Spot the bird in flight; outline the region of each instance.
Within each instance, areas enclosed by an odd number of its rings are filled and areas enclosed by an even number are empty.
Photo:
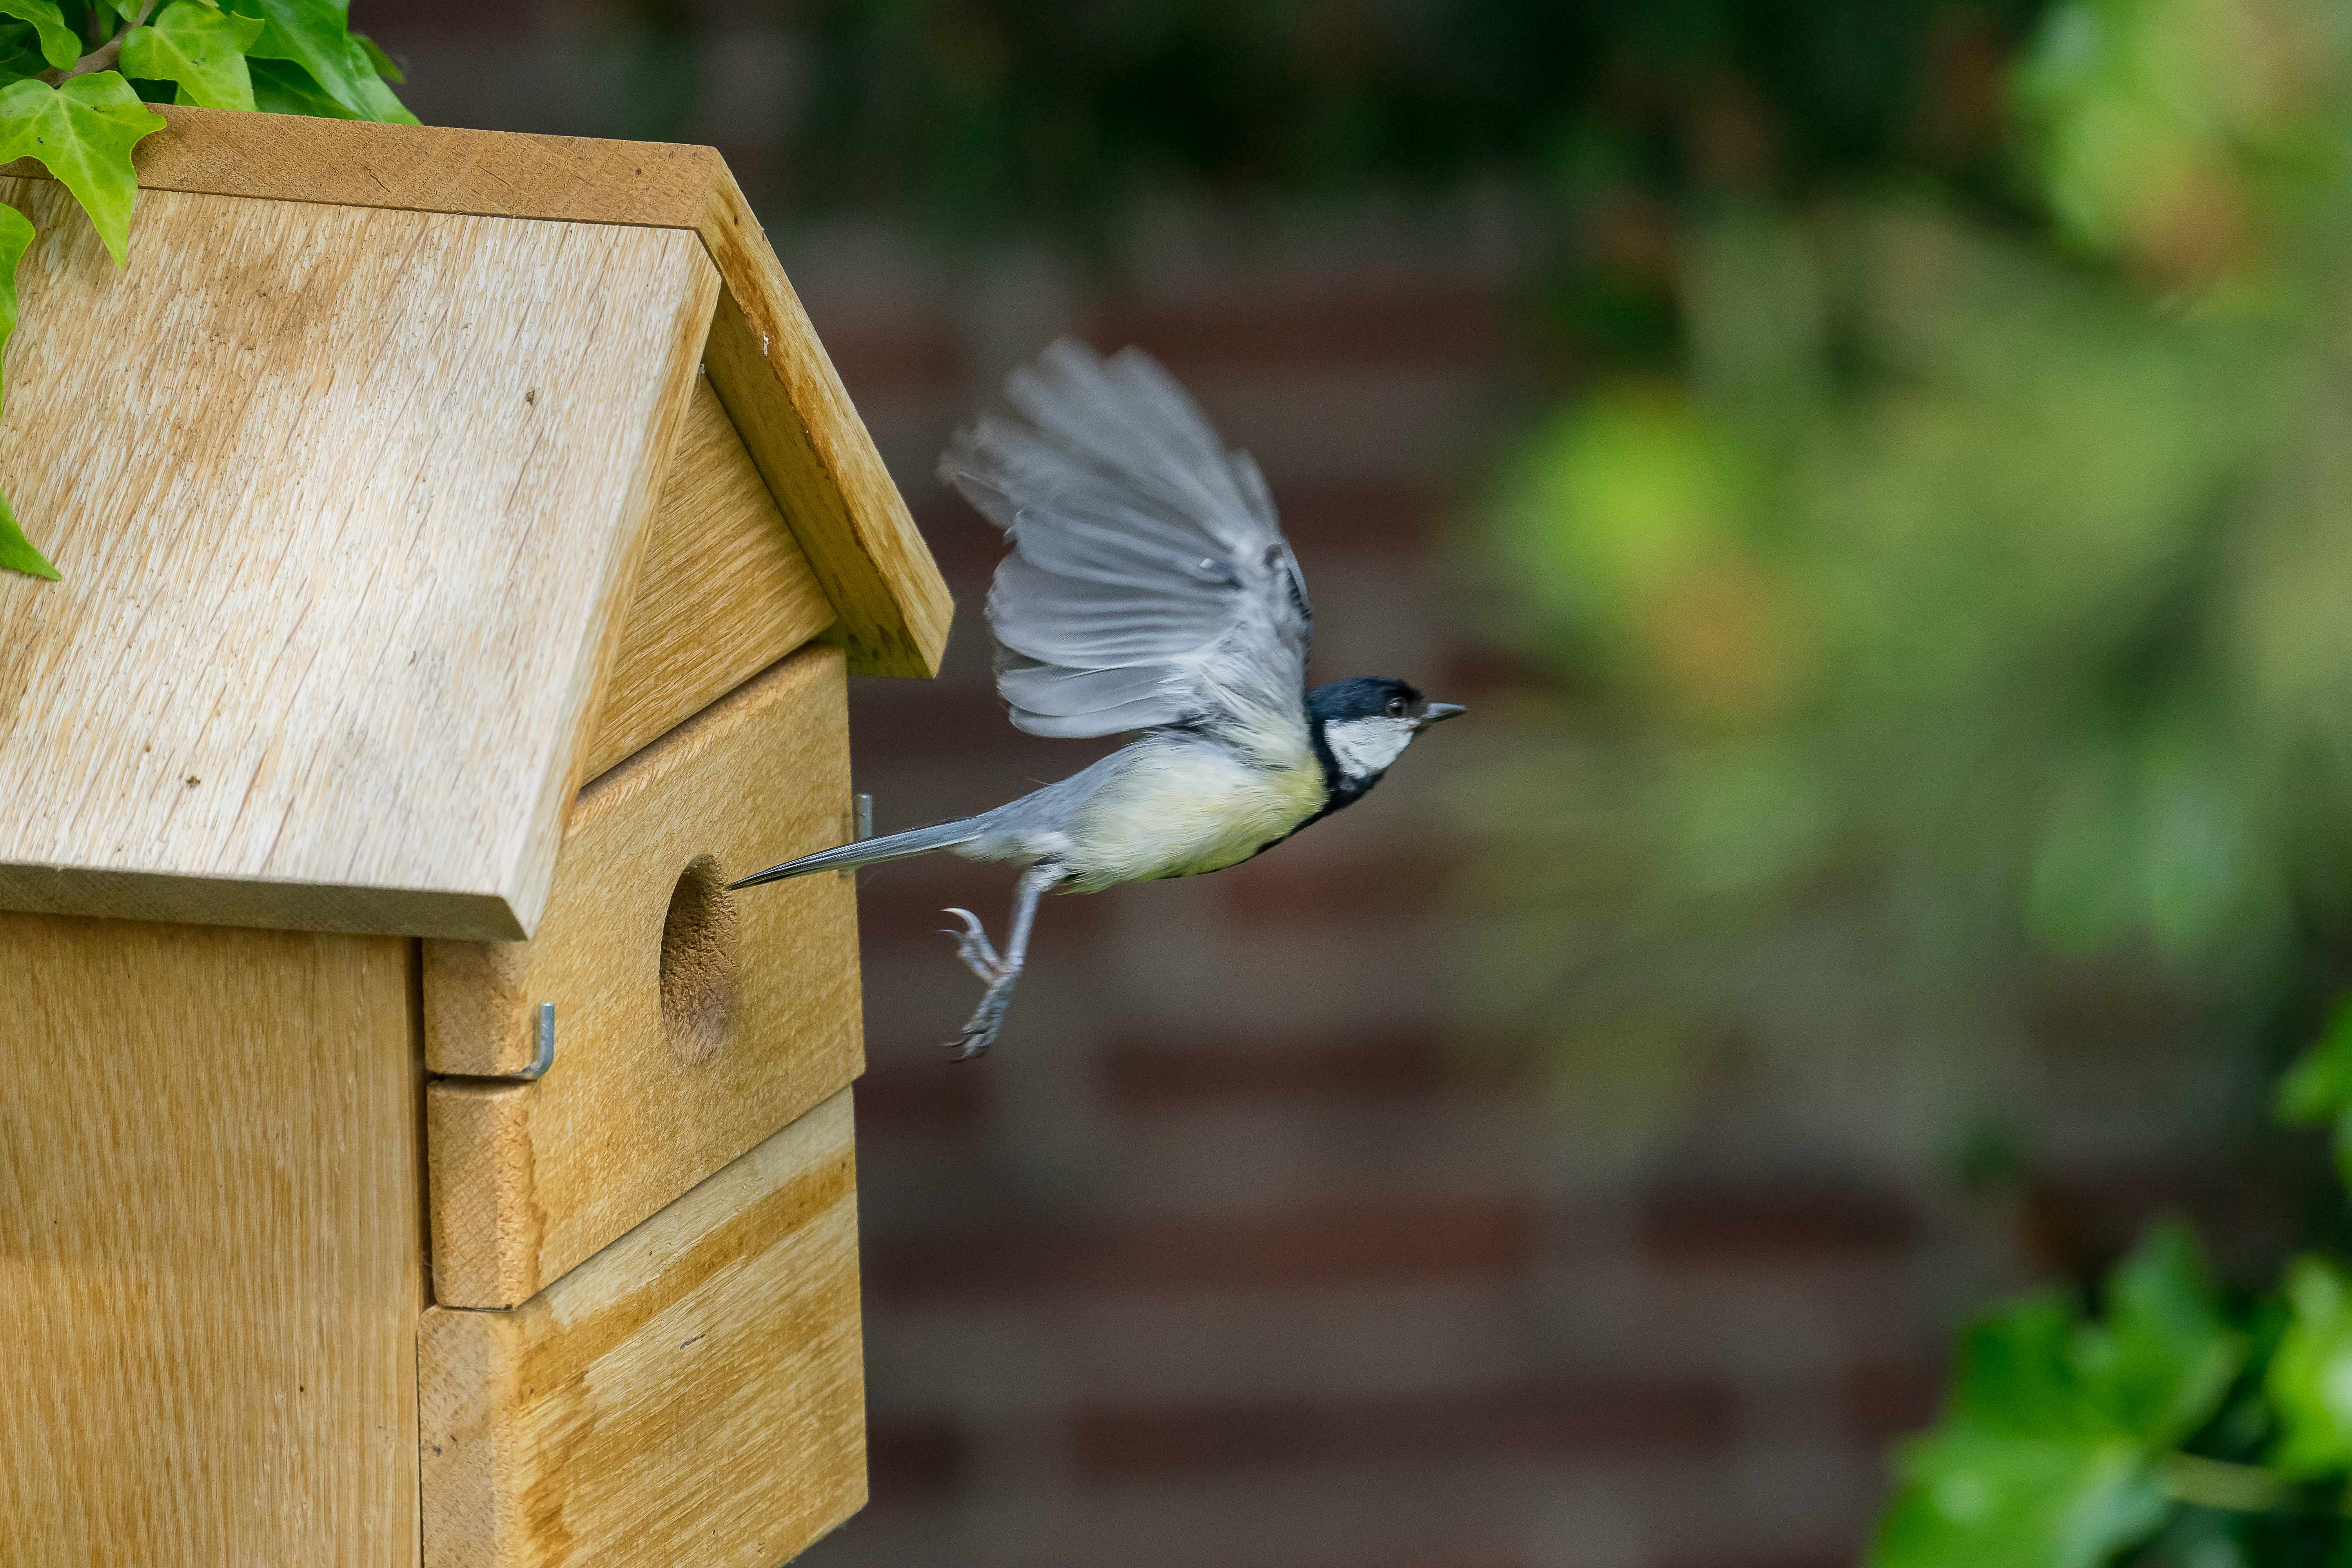
[[[1313,616],[1302,576],[1255,461],[1226,447],[1187,394],[1156,362],[1132,347],[1107,358],[1066,340],[1010,377],[1005,396],[1018,416],[985,416],[953,440],[939,472],[1009,539],[985,607],[997,647],[996,684],[1017,729],[1044,737],[1095,737],[1135,731],[1132,742],[1071,776],[970,818],[843,845],[776,866],[732,884],[737,888],[937,851],[1023,867],[1007,939],[1000,952],[970,910],[954,910],[958,952],[987,988],[950,1049],[959,1060],[980,1055],[996,1039],[1025,959],[1036,903],[1045,892],[1095,892],[1125,882],[1202,874],[1244,861],[1365,795],[1424,729],[1466,711],[1393,678],[1362,677],[1307,688]]]

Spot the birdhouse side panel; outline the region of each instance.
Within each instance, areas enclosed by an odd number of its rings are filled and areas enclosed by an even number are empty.
[[[591,779],[661,736],[826,629],[837,616],[707,378],[698,375],[649,531],[646,554],[621,631],[621,645],[583,771]]]
[[[31,214],[41,234],[19,272],[26,298],[0,437],[0,475],[65,575],[61,584],[0,576],[0,790],[21,806],[0,823],[0,900],[73,912],[511,938],[535,924],[583,752],[607,631],[625,601],[718,290],[715,269],[692,233],[149,191],[142,194],[129,268],[118,273],[62,190],[47,181],[8,181],[0,196]],[[207,901],[223,880],[270,894]]]
[[[418,1095],[410,941],[0,914],[0,965],[9,976],[9,1005],[0,1016],[0,1563],[309,1563],[403,1568],[414,1563],[418,1510],[415,1339],[423,1298]]]

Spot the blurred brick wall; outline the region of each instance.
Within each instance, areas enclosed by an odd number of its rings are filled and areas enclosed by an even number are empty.
[[[1952,1313],[2011,1268],[2005,1226],[1959,1207],[1916,1167],[1825,1154],[1806,1127],[1873,1124],[1883,1107],[1861,1097],[1778,1117],[1750,1086],[1725,1087],[1664,1152],[1584,1148],[1530,1087],[1467,1063],[1449,1046],[1444,964],[1463,929],[1441,900],[1455,844],[1443,809],[1478,720],[1435,733],[1370,800],[1265,858],[1211,878],[1047,901],[1004,1041],[984,1062],[951,1067],[941,1049],[978,993],[938,929],[947,904],[1003,922],[1011,879],[942,858],[869,872],[861,895],[871,1070],[858,1090],[875,1501],[809,1563],[1225,1568],[1801,1568],[1850,1562],[1882,1494],[1885,1441],[1927,1416]],[[930,479],[934,454],[1012,366],[1062,331],[1154,352],[1266,468],[1318,601],[1318,678],[1388,671],[1476,705],[1489,688],[1448,606],[1444,540],[1521,406],[1507,305],[1523,256],[1508,203],[1468,195],[1410,213],[1364,206],[1223,219],[1159,208],[1139,216],[1133,268],[1106,281],[1034,250],[949,258],[886,226],[771,225],[793,278],[947,572],[961,610],[946,674],[932,685],[862,681],[853,692],[856,773],[883,832],[985,807],[1082,763],[1095,748],[1022,738],[1002,721],[979,611],[999,541]],[[602,88],[632,36],[595,6],[362,3],[359,19],[413,64],[410,100],[433,121],[619,134],[660,130],[658,110]],[[780,158],[791,35],[755,5],[693,47],[714,83],[676,106],[672,133],[719,142],[756,197]]]

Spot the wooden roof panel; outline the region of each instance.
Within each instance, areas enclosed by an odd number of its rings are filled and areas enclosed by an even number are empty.
[[[953,607],[943,580],[760,225],[719,154],[709,148],[166,107],[170,131],[144,139],[134,153],[142,188],[365,206],[694,230],[702,240],[726,287],[709,372],[720,395],[838,611],[854,672],[919,676],[937,673]],[[29,161],[5,172],[37,176]]]
[[[719,281],[693,233],[150,190],[142,195],[129,269],[118,274],[60,189],[45,181],[8,181],[0,197],[33,210],[41,236],[19,273],[25,294],[0,435],[0,479],[65,575],[59,584],[0,575],[0,905],[68,912],[480,938],[527,934],[543,904],[606,650],[685,407]]]

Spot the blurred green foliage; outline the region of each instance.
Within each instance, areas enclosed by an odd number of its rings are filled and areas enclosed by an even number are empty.
[[[1868,1559],[1873,1568],[2335,1568],[2352,1563],[2352,1282],[2341,1262],[2314,1256],[2294,1260],[2277,1296],[2230,1300],[2185,1226],[2158,1224],[2108,1277],[2100,1317],[2087,1318],[2063,1291],[2039,1291],[1990,1310],[1963,1332],[1953,1384],[1937,1425],[1901,1450],[1897,1490]],[[2343,1005],[2325,1038],[2291,1071],[2280,1092],[2282,1111],[2305,1121],[2352,1116],[2352,1086],[2342,1060],[2352,1034],[2352,1004]]]
[[[1815,1035],[1839,1008],[1882,1032],[1976,1049],[2029,1035],[2051,976],[2087,964],[2132,974],[2221,1048],[2248,1056],[2333,973],[2352,929],[2352,446],[2351,14],[2320,0],[2064,0],[2047,14],[2012,71],[2017,184],[2042,221],[1919,186],[1794,204],[1752,192],[1702,192],[1681,209],[1672,369],[1602,378],[1528,440],[1506,486],[1490,537],[1505,634],[1559,679],[1573,712],[1480,781],[1494,846],[1486,888],[1510,910],[1484,947],[1473,994],[1495,1021],[1670,1065],[1709,1037]],[[2298,1259],[2275,1299],[2227,1300],[2185,1230],[2160,1226],[2110,1276],[2097,1317],[2054,1291],[1998,1308],[1968,1331],[1942,1420],[1905,1448],[1874,1568],[2352,1563],[2352,1280],[2338,1261]],[[2279,1085],[2277,1111],[2334,1127],[2352,1180],[2352,1009]]]
[[[1572,1040],[1675,1042],[1727,1026],[1766,1034],[1796,945],[1834,956],[1842,1008],[1895,1035],[2018,1039],[2053,970],[2093,963],[2136,973],[2218,1040],[2251,1044],[2326,974],[2347,934],[2352,875],[2352,473],[2342,458],[2352,376],[2341,314],[2352,277],[2342,13],[2305,0],[2071,0],[2050,14],[2016,73],[2021,165],[2052,216],[2039,230],[1922,189],[1807,204],[1694,201],[1678,240],[1679,374],[1608,380],[1562,410],[1517,461],[1492,531],[1506,634],[1573,690],[1574,721],[1487,780],[1496,852],[1488,891],[1509,907],[1471,991],[1496,1023],[1533,1019]]]
[[[1792,186],[1914,158],[1936,159],[1969,142],[1969,70],[2041,9],[2041,0],[1668,0],[1632,6],[1598,0],[824,0],[808,11],[812,68],[795,201],[913,207],[962,232],[1023,227],[1094,233],[1138,194],[1187,188],[1242,199],[1367,185],[1430,188],[1477,179],[1541,180],[1576,190],[1622,184],[1670,191],[1768,164]]]

